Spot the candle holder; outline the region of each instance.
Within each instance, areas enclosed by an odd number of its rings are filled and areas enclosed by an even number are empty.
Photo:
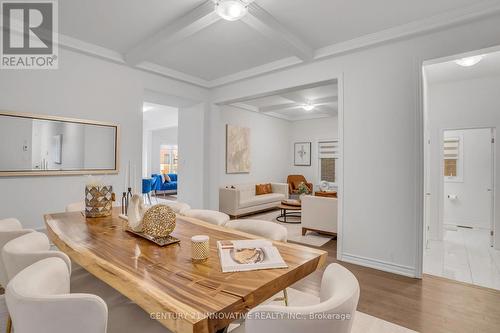
[[[128,190],[126,194],[126,201],[125,210],[125,214],[128,214],[128,209],[129,203],[133,195],[132,192],[132,188],[130,187],[128,187]]]
[[[121,205],[121,213],[122,215],[126,215],[127,213],[127,192],[123,192],[122,194]]]

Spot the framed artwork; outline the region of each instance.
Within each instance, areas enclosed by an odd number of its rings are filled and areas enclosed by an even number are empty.
[[[294,165],[297,166],[311,166],[311,142],[298,142],[294,144]]]
[[[226,173],[228,174],[249,173],[251,165],[250,156],[250,128],[236,126],[227,124],[226,127]]]

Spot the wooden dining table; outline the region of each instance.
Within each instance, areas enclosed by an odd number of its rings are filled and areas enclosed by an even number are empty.
[[[315,271],[325,263],[327,252],[291,243],[273,242],[289,268],[226,273],[222,272],[217,249],[217,241],[260,238],[253,235],[211,224],[192,218],[177,216],[175,229],[171,236],[181,239],[179,243],[161,247],[143,238],[126,231],[127,222],[119,217],[119,208],[114,208],[112,216],[101,218],[86,218],[83,212],[72,212],[49,214],[44,216],[49,237],[57,247],[90,273],[133,301],[171,331],[182,333],[213,333],[223,330],[240,315]],[[210,256],[205,262],[193,262],[191,258],[191,247],[190,238],[195,235],[208,235],[210,239]]]

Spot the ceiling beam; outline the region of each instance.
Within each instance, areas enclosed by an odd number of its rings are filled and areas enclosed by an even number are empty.
[[[309,99],[302,95],[300,91],[297,91],[293,92],[289,92],[284,94],[280,94],[279,96],[294,102],[294,103],[305,104],[309,102],[314,104],[316,105],[320,105],[334,103],[338,101],[338,97],[336,92],[332,90],[332,96],[328,96],[323,98],[315,99]]]
[[[125,55],[126,62],[130,65],[134,66],[148,59],[157,49],[159,45],[163,46],[175,44],[213,24],[222,19],[214,12],[214,5],[212,1],[208,0],[185,15],[171,23],[150,37],[147,38],[129,50]]]
[[[249,5],[249,13],[240,20],[256,30],[264,36],[268,38],[272,41],[279,44],[292,52],[297,57],[304,61],[309,61],[313,59],[314,53],[314,49],[290,32],[270,14],[254,2]]]
[[[258,107],[251,105],[240,102],[241,103],[237,103],[231,104],[233,106],[247,111],[256,112],[260,112],[260,110]]]
[[[260,109],[261,112],[266,113],[277,111],[289,110],[294,109],[300,108],[303,106],[297,103],[293,102],[291,103],[286,103],[273,105],[262,107]]]

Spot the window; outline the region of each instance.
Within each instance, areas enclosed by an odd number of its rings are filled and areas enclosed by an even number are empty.
[[[443,167],[443,174],[446,181],[462,181],[462,137],[445,137],[443,145],[443,156],[444,160]]]
[[[330,141],[320,141],[318,144],[319,170],[319,181],[326,181],[332,183],[336,183],[336,173],[337,161],[340,156],[339,145],[338,140],[332,140]]]
[[[178,150],[177,146],[171,145],[166,146],[162,145],[160,148],[160,169],[162,173],[177,173],[178,169]]]

